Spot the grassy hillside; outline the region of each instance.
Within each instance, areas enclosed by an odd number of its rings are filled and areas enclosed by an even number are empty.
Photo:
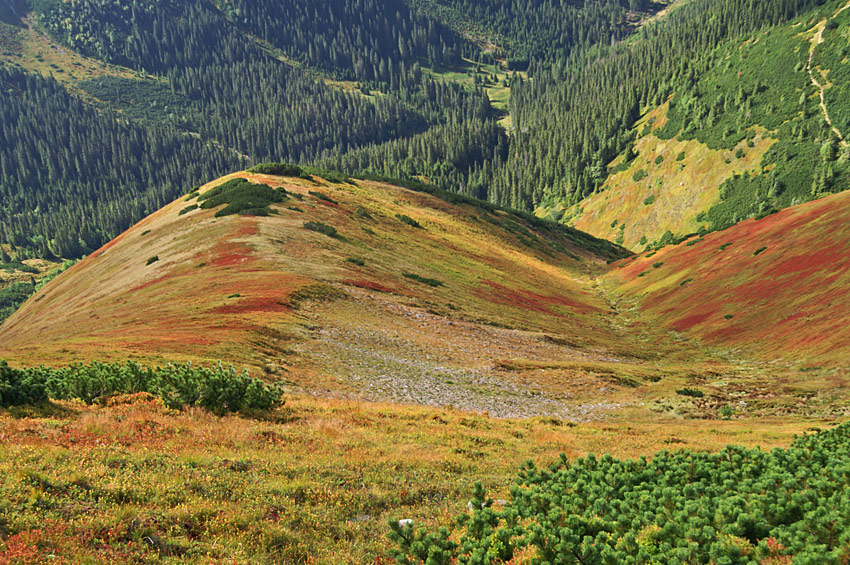
[[[672,79],[663,104],[649,108],[633,128],[628,149],[608,164],[604,181],[596,192],[571,206],[567,199],[551,199],[538,213],[559,219],[595,235],[617,241],[636,251],[657,245],[670,232],[666,240],[702,230],[715,230],[848,187],[848,152],[842,129],[846,117],[845,73],[841,70],[849,47],[847,1],[834,0],[787,23],[730,40],[695,56],[691,70]]]
[[[472,481],[478,479],[494,499],[511,499],[517,464],[526,459],[546,469],[562,451],[571,459],[595,452],[631,458],[663,450],[716,451],[731,443],[767,448],[787,445],[806,429],[827,427],[846,415],[847,374],[835,366],[848,356],[840,325],[844,319],[848,192],[806,204],[647,256],[625,258],[622,249],[566,228],[452,196],[449,200],[379,181],[307,178],[241,171],[205,185],[156,212],[64,273],[36,294],[0,328],[0,356],[22,365],[90,360],[233,362],[286,387],[285,406],[252,420],[235,414],[219,418],[198,408],[173,411],[148,394],[0,409],[0,472],[9,477],[0,488],[0,547],[12,560],[74,562],[239,560],[320,563],[384,562],[391,546],[388,520],[410,519],[429,528],[452,527],[473,496]]]
[[[375,399],[461,407],[509,417],[544,413],[586,419],[632,400],[636,386],[654,398],[672,396],[678,372],[699,373],[707,354],[683,344],[659,345],[656,329],[617,313],[597,286],[595,275],[609,259],[623,256],[623,250],[570,229],[472,202],[451,204],[432,195],[374,181],[334,182],[241,172],[213,182],[153,214],[58,277],[38,293],[0,327],[0,356],[19,364],[56,364],[97,359],[106,360],[225,362],[254,367],[297,388],[328,389]],[[204,208],[218,199],[263,215],[221,215],[225,204]],[[722,362],[711,370],[736,371]],[[219,187],[239,189],[229,195]]]
[[[666,126],[668,103],[643,116],[636,126],[636,131],[641,133],[634,144],[635,157],[627,163],[622,156],[609,165],[610,174],[599,192],[566,209],[561,205],[541,208],[542,216],[557,218],[579,229],[620,244],[634,251],[641,251],[658,243],[667,232],[679,236],[706,229],[711,225],[703,219],[699,221],[697,217],[719,202],[723,183],[737,175],[761,174],[762,158],[776,140],[763,131],[729,149],[712,149],[695,139],[661,139],[651,132]],[[738,157],[738,149],[745,153]]]
[[[759,220],[747,220],[731,228],[617,263],[607,277],[607,284],[617,287],[625,302],[638,304],[642,312],[660,325],[743,353],[755,354],[765,360],[791,360],[802,372],[811,371],[812,382],[825,375],[843,379],[843,371],[821,373],[816,369],[844,366],[850,353],[850,338],[845,330],[850,315],[846,298],[850,284],[848,276],[850,193],[845,192],[787,209]]]

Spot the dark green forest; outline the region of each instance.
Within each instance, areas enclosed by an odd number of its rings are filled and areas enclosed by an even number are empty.
[[[512,0],[499,2],[491,0],[412,0],[412,4],[421,10],[437,14],[453,28],[474,36],[480,40],[493,42],[497,47],[496,56],[505,58],[508,69],[529,70],[533,76],[535,70],[570,61],[573,51],[581,51],[595,45],[607,45],[624,39],[633,30],[628,13],[654,12],[660,5],[642,0],[602,0],[594,2],[577,2],[569,0]]]
[[[87,55],[163,77],[163,81],[105,77],[88,81],[81,86],[107,104],[97,109],[66,93],[57,83],[13,68],[0,68],[2,119],[0,146],[0,188],[3,224],[0,237],[20,251],[20,257],[43,256],[79,257],[116,236],[129,225],[185,191],[186,186],[197,184],[256,161],[279,160],[310,162],[331,151],[341,153],[365,144],[390,140],[467,116],[487,117],[491,111],[484,93],[431,79],[414,66],[404,71],[404,87],[391,96],[380,96],[372,100],[360,94],[327,87],[310,74],[299,71],[277,61],[233,27],[217,9],[206,2],[125,3],[46,3],[36,6],[41,24],[60,40]]]
[[[58,82],[6,65],[0,70],[0,243],[12,244],[16,260],[34,256],[74,258],[88,253],[191,186],[261,161],[287,161],[358,173],[427,180],[439,187],[526,211],[553,200],[576,203],[599,189],[608,174],[607,165],[620,153],[631,158],[635,122],[645,110],[671,98],[670,123],[657,135],[694,137],[712,146],[727,146],[745,138],[753,125],[775,129],[779,141],[765,159],[776,164],[771,175],[731,179],[723,189],[724,199],[708,217],[716,228],[838,189],[846,184],[837,144],[817,110],[817,98],[805,79],[805,52],[793,48],[798,39],[777,32],[770,36],[774,51],[757,47],[730,63],[733,45],[818,8],[809,19],[832,13],[835,3],[821,0],[696,0],[677,7],[658,21],[637,27],[635,23],[665,6],[653,2],[598,0],[579,3],[551,0],[438,0],[327,2],[321,8],[302,0],[217,3],[203,0],[78,1],[31,0],[38,25],[59,42],[87,56],[134,70],[136,78],[100,77],[79,83],[91,100],[70,95]],[[502,115],[492,107],[481,83],[510,88],[510,129],[496,122]],[[818,63],[838,69],[844,56],[824,46],[815,53]],[[830,95],[838,123],[844,124],[843,100],[837,87]],[[480,65],[495,65],[504,75],[480,75]],[[777,55],[784,57],[781,76],[769,75]],[[748,69],[741,82],[728,80],[739,69]],[[457,81],[476,68],[475,81]],[[350,81],[346,87],[327,79]]]

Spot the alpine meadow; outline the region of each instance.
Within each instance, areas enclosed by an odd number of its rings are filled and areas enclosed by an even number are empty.
[[[848,564],[850,552],[850,0],[0,0],[0,564],[188,563],[469,565]]]

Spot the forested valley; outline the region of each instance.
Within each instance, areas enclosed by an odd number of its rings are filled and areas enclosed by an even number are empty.
[[[734,146],[756,126],[774,128],[779,142],[763,164],[777,163],[771,175],[734,179],[724,186],[724,201],[705,218],[711,230],[837,189],[847,172],[837,139],[831,139],[811,91],[797,93],[803,86],[765,77],[763,51],[735,64],[747,71],[743,83],[729,84],[716,69],[730,54],[728,43],[748,39],[811,10],[834,11],[834,3],[821,0],[696,0],[681,6],[639,1],[596,0],[580,6],[566,1],[516,0],[506,3],[483,0],[331,1],[320,10],[306,0],[219,3],[200,0],[150,0],[133,2],[32,0],[30,23],[67,48],[127,73],[104,73],[72,85],[28,72],[25,65],[4,64],[1,70],[2,122],[0,126],[0,193],[3,197],[0,241],[20,259],[30,257],[78,258],[103,244],[138,219],[201,181],[261,161],[285,161],[427,181],[443,188],[527,211],[550,202],[578,203],[601,188],[616,157],[629,161],[637,134],[633,126],[643,112],[670,99],[670,122],[658,134],[692,136],[711,146]],[[13,30],[17,15],[4,13],[4,30]],[[818,160],[821,149],[831,158]]]

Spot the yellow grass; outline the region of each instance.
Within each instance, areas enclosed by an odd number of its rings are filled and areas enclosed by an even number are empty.
[[[104,63],[98,60],[85,57],[56,42],[35,27],[34,16],[30,14],[22,20],[23,28],[0,22],[0,62],[7,64],[20,66],[28,71],[55,78],[61,84],[79,96],[87,96],[85,92],[76,86],[79,82],[102,76],[112,76],[126,78],[135,78],[139,75],[130,69]]]
[[[675,235],[683,235],[699,231],[705,224],[696,220],[698,214],[709,209],[720,200],[720,185],[736,174],[761,174],[761,159],[775,140],[767,136],[765,130],[757,129],[753,148],[747,147],[745,140],[731,150],[712,150],[696,140],[661,139],[650,133],[637,140],[635,150],[638,155],[627,169],[609,177],[599,192],[568,209],[556,205],[538,212],[544,215],[561,214],[570,225],[599,237],[614,241],[622,234],[622,245],[636,252],[645,249],[639,242],[645,237],[647,243],[658,241],[668,229]],[[639,133],[648,124],[654,129],[662,127],[666,121],[667,102],[645,115],[635,127]],[[643,169],[648,175],[636,183],[633,175]],[[739,159],[734,155],[739,147],[745,149],[745,156]],[[682,151],[686,155],[682,161],[675,160]],[[654,203],[647,205],[644,201],[652,195]],[[658,155],[664,159],[661,164],[654,163]],[[623,159],[619,158],[610,165],[615,166]]]
[[[828,427],[831,422],[794,420],[685,421],[660,417],[628,418],[574,426],[550,419],[498,420],[458,411],[292,396],[276,422],[214,417],[201,411],[173,413],[143,396],[118,399],[103,408],[64,403],[61,411],[47,418],[0,416],[0,472],[5,477],[0,492],[13,506],[9,526],[25,533],[6,540],[8,546],[42,559],[52,553],[54,563],[107,562],[134,560],[342,563],[374,562],[388,551],[387,519],[410,518],[423,525],[452,525],[454,516],[465,511],[474,480],[481,480],[493,498],[508,498],[508,488],[520,463],[530,459],[540,466],[554,462],[562,451],[572,458],[592,453],[634,458],[663,449],[717,450],[732,443],[769,448],[787,445],[794,435],[814,426]]]

